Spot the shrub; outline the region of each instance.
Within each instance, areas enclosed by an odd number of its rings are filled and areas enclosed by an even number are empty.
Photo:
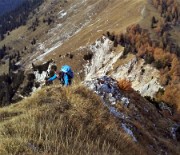
[[[158,69],[162,69],[163,67],[163,65],[161,61],[159,60],[158,60],[154,62],[154,67],[156,67]]]
[[[126,56],[130,51],[131,53],[131,45],[127,45],[127,47],[126,45],[123,52],[123,56]]]
[[[132,91],[132,85],[130,81],[126,79],[121,79],[117,81],[119,88],[126,91]]]
[[[141,74],[142,76],[145,72],[145,69],[143,68],[141,68]]]
[[[168,85],[166,88],[164,93],[162,97],[163,101],[164,101],[170,104],[171,105],[176,105],[178,110],[180,110],[180,106],[179,102],[180,96],[179,92],[180,90],[180,84],[176,85],[178,86],[174,85]]]
[[[154,62],[154,58],[152,54],[145,54],[144,61],[145,59],[145,63],[150,64],[153,62]]]

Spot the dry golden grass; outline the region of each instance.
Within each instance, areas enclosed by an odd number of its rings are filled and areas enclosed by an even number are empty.
[[[111,154],[146,154],[142,148],[136,144],[123,132],[113,116],[109,114],[108,110],[103,106],[99,97],[92,92],[81,86],[74,86],[69,88],[55,87],[46,87],[31,97],[11,106],[0,109],[1,120],[0,121],[0,154],[4,155],[8,154],[19,155],[24,154],[28,155],[41,154],[45,155],[58,154]]]

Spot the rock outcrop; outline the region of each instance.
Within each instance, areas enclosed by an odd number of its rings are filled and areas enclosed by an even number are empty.
[[[93,78],[97,78],[106,75],[112,76],[113,78],[117,80],[122,79],[126,79],[130,81],[131,81],[133,89],[139,91],[142,96],[149,96],[153,98],[153,96],[157,93],[160,88],[163,89],[163,88],[159,83],[160,74],[159,71],[150,65],[145,63],[143,59],[138,58],[134,55],[129,58],[123,58],[123,52],[124,48],[119,46],[118,48],[114,48],[114,45],[112,41],[107,38],[107,37],[104,36],[100,39],[99,39],[93,44],[89,46],[90,52],[91,50],[93,54],[92,59],[85,67],[85,70],[86,74],[85,81]]]

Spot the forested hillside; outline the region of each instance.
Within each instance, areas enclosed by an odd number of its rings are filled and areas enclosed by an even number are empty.
[[[9,35],[9,32],[16,28],[17,28],[22,25],[25,25],[29,15],[31,12],[32,14],[35,12],[33,12],[35,8],[39,8],[37,7],[44,1],[42,0],[28,0],[23,2],[18,1],[15,3],[16,2],[10,3],[9,1],[9,8],[12,5],[20,5],[17,7],[13,6],[14,10],[9,13],[5,14],[4,15],[0,17],[0,40],[3,40],[6,35]],[[4,9],[1,10],[4,10],[8,4],[6,4]],[[1,5],[2,7],[4,6],[2,5]]]
[[[13,10],[14,9],[24,2],[26,0],[1,0],[0,3],[0,16],[3,15],[3,14]]]

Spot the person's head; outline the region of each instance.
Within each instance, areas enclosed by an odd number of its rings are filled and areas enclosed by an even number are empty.
[[[57,66],[56,65],[52,65],[51,67],[51,71],[52,71],[56,72],[57,70]]]

